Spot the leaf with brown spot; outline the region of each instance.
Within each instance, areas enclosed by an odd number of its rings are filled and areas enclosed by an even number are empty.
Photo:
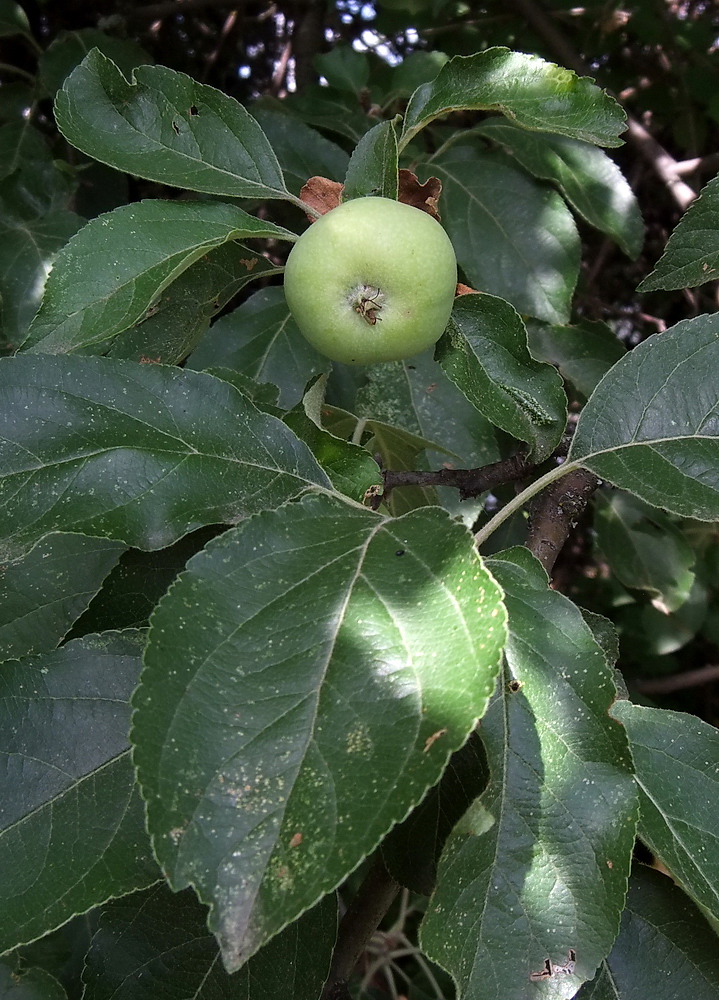
[[[339,206],[343,188],[343,184],[321,176],[312,176],[302,188],[300,194],[301,200],[322,215]]]
[[[425,183],[420,183],[416,175],[412,171],[405,169],[399,169],[399,201],[426,212],[438,221],[441,219],[438,210],[438,203],[442,188],[442,181],[436,177],[430,177]]]

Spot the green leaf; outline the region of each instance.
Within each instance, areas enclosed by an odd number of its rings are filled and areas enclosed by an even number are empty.
[[[494,424],[513,436],[528,443],[533,457],[539,461],[551,454],[561,439],[566,422],[566,398],[560,377],[553,367],[534,360],[527,349],[527,332],[521,318],[513,307],[503,299],[488,294],[468,294],[456,298],[449,325],[436,350],[436,357],[446,374],[482,414]]]
[[[625,114],[621,107],[587,77],[578,78],[574,72],[545,61],[537,56],[512,51],[502,47],[494,47],[470,56],[457,56],[448,62],[433,81],[420,87],[410,98],[399,148],[404,148],[417,132],[441,115],[457,110],[497,110],[527,129],[554,133],[612,148],[623,144],[618,137],[625,128]]]
[[[60,169],[44,136],[26,121],[9,123],[0,127],[0,202],[4,215],[14,218],[28,220],[66,207],[76,188],[76,181],[66,164]]]
[[[219,938],[226,967],[233,970],[323,895],[335,888],[439,777],[451,753],[464,742],[487,704],[505,636],[500,592],[481,564],[470,533],[437,508],[422,509],[399,519],[387,519],[358,507],[317,495],[249,519],[196,556],[153,615],[146,665],[136,696],[132,738],[155,849],[174,889],[192,884],[212,907],[211,927]]]
[[[306,385],[315,375],[328,370],[330,362],[311,347],[301,334],[289,312],[282,287],[274,286],[259,290],[237,309],[219,319],[187,362],[188,367],[197,370],[217,367],[235,369],[258,382],[269,382],[280,387],[280,405],[288,410],[301,399]]]
[[[636,291],[642,292],[680,289],[699,286],[719,276],[719,177],[715,177],[703,189],[698,199],[692,203],[667,242],[664,252],[651,274],[640,283]]]
[[[694,1000],[719,1000],[719,954],[716,937],[699,912],[681,891],[665,876],[638,864],[633,872],[625,911],[622,916],[621,930],[613,949],[594,983],[585,985],[576,996],[576,1000],[676,1000],[686,998]]]
[[[190,889],[174,895],[163,882],[147,890],[114,901],[104,908],[86,960],[83,1000],[157,1000],[158,990],[166,1000],[177,1000],[191,996],[193,1000],[273,1000],[318,1000],[327,975],[336,933],[337,901],[330,895],[273,939],[237,974],[230,976],[222,967],[217,943],[207,929],[207,911]]]
[[[72,212],[60,209],[40,217],[25,219],[5,213],[0,214],[0,325],[4,345],[14,350],[22,343],[42,298],[46,277],[58,252],[83,224],[84,220]]]
[[[26,14],[20,5],[12,0],[0,0],[0,37],[5,37],[22,34],[26,35],[30,35],[29,23]]]
[[[586,142],[558,135],[531,133],[500,118],[494,118],[480,125],[475,131],[501,145],[534,177],[554,182],[567,200],[588,223],[611,237],[632,260],[640,254],[644,240],[644,226],[636,197],[617,165],[604,151]]]
[[[143,805],[135,783],[127,739],[130,719],[129,698],[139,675],[146,633],[128,631],[89,636],[41,656],[4,663],[0,676],[0,741],[5,762],[0,800],[0,883],[4,887],[0,907],[0,952],[44,935],[72,917],[112,897],[152,884],[160,876],[145,829]]]
[[[350,139],[355,144],[377,121],[361,111],[355,96],[345,92],[316,85],[305,86],[300,94],[290,94],[279,103],[284,112],[297,117],[309,125],[336,133]],[[274,106],[264,103],[263,106]]]
[[[527,1000],[539,996],[572,997],[582,980],[589,978],[609,951],[618,929],[624,901],[637,816],[637,802],[626,735],[607,715],[615,694],[612,670],[576,605],[549,588],[546,573],[526,548],[516,548],[487,563],[505,591],[509,623],[506,670],[480,730],[486,748],[491,783],[451,834],[441,860],[437,886],[421,929],[421,942],[429,957],[452,973],[458,985],[458,995],[469,1000]],[[545,991],[528,977],[543,968],[547,958],[557,965],[565,962],[570,948],[576,952],[576,972],[561,978],[561,991]]]
[[[666,614],[677,610],[688,600],[695,578],[692,568],[697,557],[681,530],[661,511],[626,493],[614,491],[609,495],[598,495],[594,526],[597,541],[612,571],[625,588],[646,591],[656,609]]]
[[[239,290],[252,281],[278,273],[282,269],[275,266],[262,255],[238,243],[232,241],[209,252],[191,266],[164,291],[160,299],[151,306],[146,315],[136,326],[122,332],[111,345],[107,355],[138,361],[162,362],[168,364],[179,364],[195,348],[209,328],[211,320]],[[99,349],[107,348],[106,342]]]
[[[569,320],[571,300],[579,273],[580,243],[574,219],[561,196],[549,186],[533,180],[505,154],[499,151],[485,151],[476,139],[464,139],[431,159],[421,169],[423,177],[435,173],[443,182],[442,202],[443,222],[453,243],[458,262],[470,284],[476,289],[500,296],[511,302],[519,312],[553,323],[563,323]]]
[[[4,453],[0,465],[1,559],[18,558],[48,532],[62,530],[112,538],[144,549],[164,548],[185,533],[203,525],[232,522],[249,513],[277,505],[311,485],[330,486],[308,449],[280,420],[259,412],[237,389],[212,376],[166,367],[99,358],[25,356],[0,360],[0,419],[4,425]]]
[[[344,177],[349,159],[348,154],[339,146],[326,138],[314,129],[288,114],[260,106],[252,107],[251,112],[268,138],[281,166],[287,186],[292,193],[299,196],[302,187],[311,176],[319,175],[340,182]]]
[[[401,119],[397,116],[391,121],[380,122],[362,137],[352,154],[345,179],[342,200],[347,201],[364,196],[379,196],[395,200],[398,196],[398,153],[396,131],[395,125]]]
[[[626,728],[631,743],[640,795],[640,836],[689,895],[719,920],[719,731],[696,717],[681,713],[635,705],[627,701],[618,701],[611,712]]]
[[[21,561],[4,567],[0,579],[0,660],[53,650],[85,610],[120,557],[124,546],[110,541],[78,535],[56,533],[47,536]]]
[[[589,469],[599,477],[633,493],[654,506],[703,521],[719,518],[719,387],[716,376],[719,365],[719,315],[710,315],[680,322],[664,333],[648,338],[614,366],[597,387],[580,416],[568,460]]]
[[[607,371],[626,354],[626,349],[608,325],[600,321],[580,320],[569,326],[550,325],[533,322],[527,324],[529,349],[534,359],[556,365],[564,378],[572,383],[577,390],[588,398]]]
[[[136,67],[153,61],[150,55],[138,44],[131,39],[114,37],[94,28],[85,28],[80,30],[60,31],[39,59],[38,68],[40,82],[48,94],[53,97],[69,75],[95,47],[128,78]]]
[[[63,249],[57,257],[46,287],[42,305],[31,327],[23,350],[39,353],[67,353],[104,343],[140,321],[160,293],[187,269],[210,250],[232,240],[263,237],[295,240],[295,236],[282,228],[259,220],[233,205],[208,202],[198,203],[149,200],[120,207],[89,222]]]
[[[392,93],[407,99],[418,87],[435,79],[439,72],[449,59],[446,53],[435,50],[430,51],[415,51],[404,57],[401,63],[394,68],[392,74]]]
[[[330,86],[356,95],[366,88],[369,80],[369,63],[367,55],[356,51],[349,45],[334,45],[329,52],[314,56],[313,62],[319,73],[324,76]]]
[[[308,446],[332,482],[337,491],[361,502],[370,487],[383,484],[379,466],[364,448],[334,435],[322,426],[322,414],[326,378],[321,375],[308,390],[300,403],[283,417],[284,421]]]
[[[276,156],[257,122],[236,100],[213,88],[199,83],[184,74],[162,66],[141,66],[133,71],[132,82],[128,82],[114,63],[95,48],[72,73],[55,99],[55,119],[62,134],[73,145],[94,158],[136,176],[209,194],[245,198],[290,198]]]
[[[40,968],[33,968],[18,972],[15,967],[15,961],[11,958],[0,958],[0,999],[5,1000],[67,1000],[67,994],[61,985],[52,975]]]

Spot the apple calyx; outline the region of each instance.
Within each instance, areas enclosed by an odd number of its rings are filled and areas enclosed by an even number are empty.
[[[361,284],[352,290],[349,296],[350,305],[369,325],[374,326],[382,317],[377,315],[383,308],[385,301],[385,296],[380,288],[365,284]]]

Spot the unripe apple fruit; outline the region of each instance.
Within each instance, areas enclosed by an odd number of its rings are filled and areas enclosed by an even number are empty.
[[[427,213],[406,204],[380,197],[365,197],[346,202],[319,218],[299,239],[288,256],[284,281],[286,298],[291,313],[304,336],[319,352],[336,361],[352,364],[369,364],[406,358],[432,346],[443,333],[451,313],[457,280],[456,259],[450,240],[441,225]]]

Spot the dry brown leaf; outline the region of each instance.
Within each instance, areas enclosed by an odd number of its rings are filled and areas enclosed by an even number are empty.
[[[300,197],[307,205],[313,208],[322,215],[339,206],[344,185],[340,183],[321,176],[312,176],[305,184],[301,190]],[[312,217],[310,221],[316,221]]]
[[[478,291],[464,284],[458,282],[456,290],[455,296],[459,296],[469,294],[480,294]]]
[[[420,183],[417,177],[413,172],[406,169],[399,169],[399,201],[424,211],[438,221],[440,220],[438,209],[438,202],[442,187],[441,179],[431,176],[424,184]]]

